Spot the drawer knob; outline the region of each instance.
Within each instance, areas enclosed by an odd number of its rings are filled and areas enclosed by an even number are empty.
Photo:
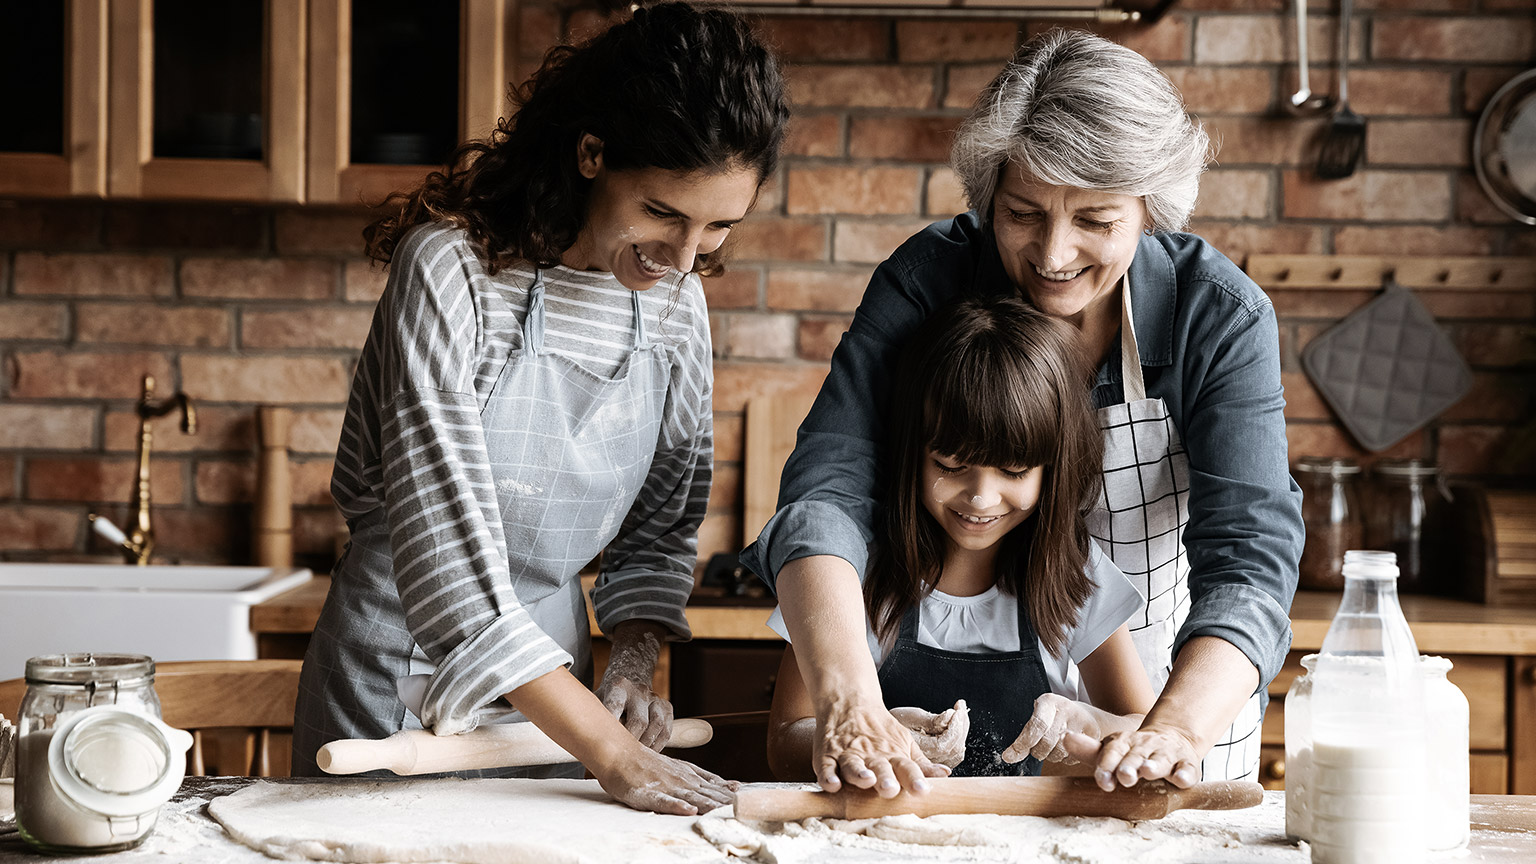
[[[1274,759],[1267,764],[1265,768],[1265,772],[1270,779],[1279,780],[1283,780],[1285,776],[1286,770],[1284,759]]]

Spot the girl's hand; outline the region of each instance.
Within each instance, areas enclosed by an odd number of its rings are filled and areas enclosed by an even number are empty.
[[[890,709],[890,713],[908,729],[921,752],[931,761],[952,769],[965,759],[965,746],[969,728],[968,707],[963,699],[957,701],[954,707],[939,714],[933,714],[917,707],[901,707]]]
[[[1118,785],[1128,787],[1135,785],[1138,781],[1165,778],[1180,788],[1187,788],[1202,779],[1201,756],[1192,735],[1182,730],[1171,727],[1147,726],[1133,731],[1111,734],[1101,741],[1073,742],[1068,746],[1079,751],[1081,760],[1095,763],[1094,777],[1100,788],[1110,792]]]
[[[589,767],[602,788],[616,800],[635,809],[674,815],[696,815],[730,803],[741,784],[735,781],[728,781],[690,763],[662,755],[631,743],[613,763],[599,768]]]
[[[638,621],[622,623],[615,631],[613,646],[603,678],[594,692],[605,708],[616,717],[643,746],[660,752],[670,739],[674,714],[670,702],[653,692],[651,683],[660,650],[660,640],[655,633],[661,626]]]
[[[924,778],[948,776],[949,768],[932,763],[913,740],[907,729],[882,704],[842,697],[820,707],[812,761],[819,785],[827,792],[838,792],[844,781],[857,788],[874,789],[881,798],[895,797],[903,788],[916,792],[928,792],[929,785]]]
[[[1000,756],[1007,763],[1017,763],[1030,755],[1044,762],[1058,762],[1070,765],[1080,762],[1064,744],[1068,733],[1086,735],[1096,742],[1100,736],[1100,713],[1084,703],[1075,701],[1053,693],[1044,693],[1036,699],[1033,714],[1015,741]]]

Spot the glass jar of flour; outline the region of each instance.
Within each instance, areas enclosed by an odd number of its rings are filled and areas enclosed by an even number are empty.
[[[1469,843],[1470,834],[1469,703],[1462,691],[1446,677],[1454,664],[1444,657],[1424,656],[1419,664],[1423,675],[1428,743],[1428,776],[1429,800],[1426,827],[1427,844],[1430,851],[1435,852],[1462,849]]]
[[[1446,677],[1453,664],[1444,657],[1421,655],[1418,662],[1424,689],[1429,804],[1424,828],[1427,849],[1432,852],[1458,850],[1468,845],[1470,832],[1469,719],[1468,701],[1460,689]],[[1313,841],[1314,780],[1312,718],[1312,695],[1317,654],[1309,654],[1300,659],[1304,672],[1293,681],[1284,703],[1286,833],[1290,840]]]
[[[1312,766],[1312,706],[1313,672],[1317,658],[1317,654],[1309,654],[1300,659],[1304,672],[1292,681],[1284,702],[1284,715],[1286,832],[1289,839],[1310,841],[1312,832],[1311,796]]]
[[[179,787],[185,771],[185,753],[192,743],[191,735],[161,722],[160,703],[153,688],[154,664],[148,656],[122,654],[64,654],[31,658],[25,666],[26,693],[20,706],[15,794],[16,819],[22,838],[45,851],[98,853],[132,848],[142,842],[153,828],[160,808]]]

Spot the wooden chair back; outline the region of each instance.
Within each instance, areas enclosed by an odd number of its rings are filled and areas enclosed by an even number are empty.
[[[287,733],[292,729],[301,660],[255,660],[251,661],[193,661],[156,663],[155,689],[161,701],[163,719],[168,725],[193,732],[194,744],[188,755],[188,776],[205,775],[204,731],[233,729],[234,737],[219,735],[221,746],[229,739],[237,742],[237,754],[225,754],[221,748],[221,772],[261,777],[272,776],[274,733]],[[16,722],[25,686],[23,678],[0,682],[0,713]]]

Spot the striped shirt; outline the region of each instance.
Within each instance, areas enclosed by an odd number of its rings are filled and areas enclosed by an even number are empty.
[[[520,347],[533,269],[515,266],[490,277],[462,230],[429,223],[411,230],[398,245],[353,382],[332,482],[332,494],[348,523],[385,516],[395,579],[409,633],[436,667],[420,719],[441,735],[473,729],[475,709],[572,660],[570,655],[536,626],[517,598],[519,561],[509,559],[495,482],[480,417],[512,352]],[[606,548],[593,600],[604,633],[626,619],[643,618],[665,623],[682,639],[691,635],[682,609],[693,586],[697,531],[706,510],[712,467],[712,367],[708,318],[700,280],[692,275],[640,296],[650,338],[667,346],[669,386],[654,460],[614,539]],[[544,352],[562,355],[596,375],[611,378],[634,349],[633,294],[610,274],[557,267],[545,271]]]

